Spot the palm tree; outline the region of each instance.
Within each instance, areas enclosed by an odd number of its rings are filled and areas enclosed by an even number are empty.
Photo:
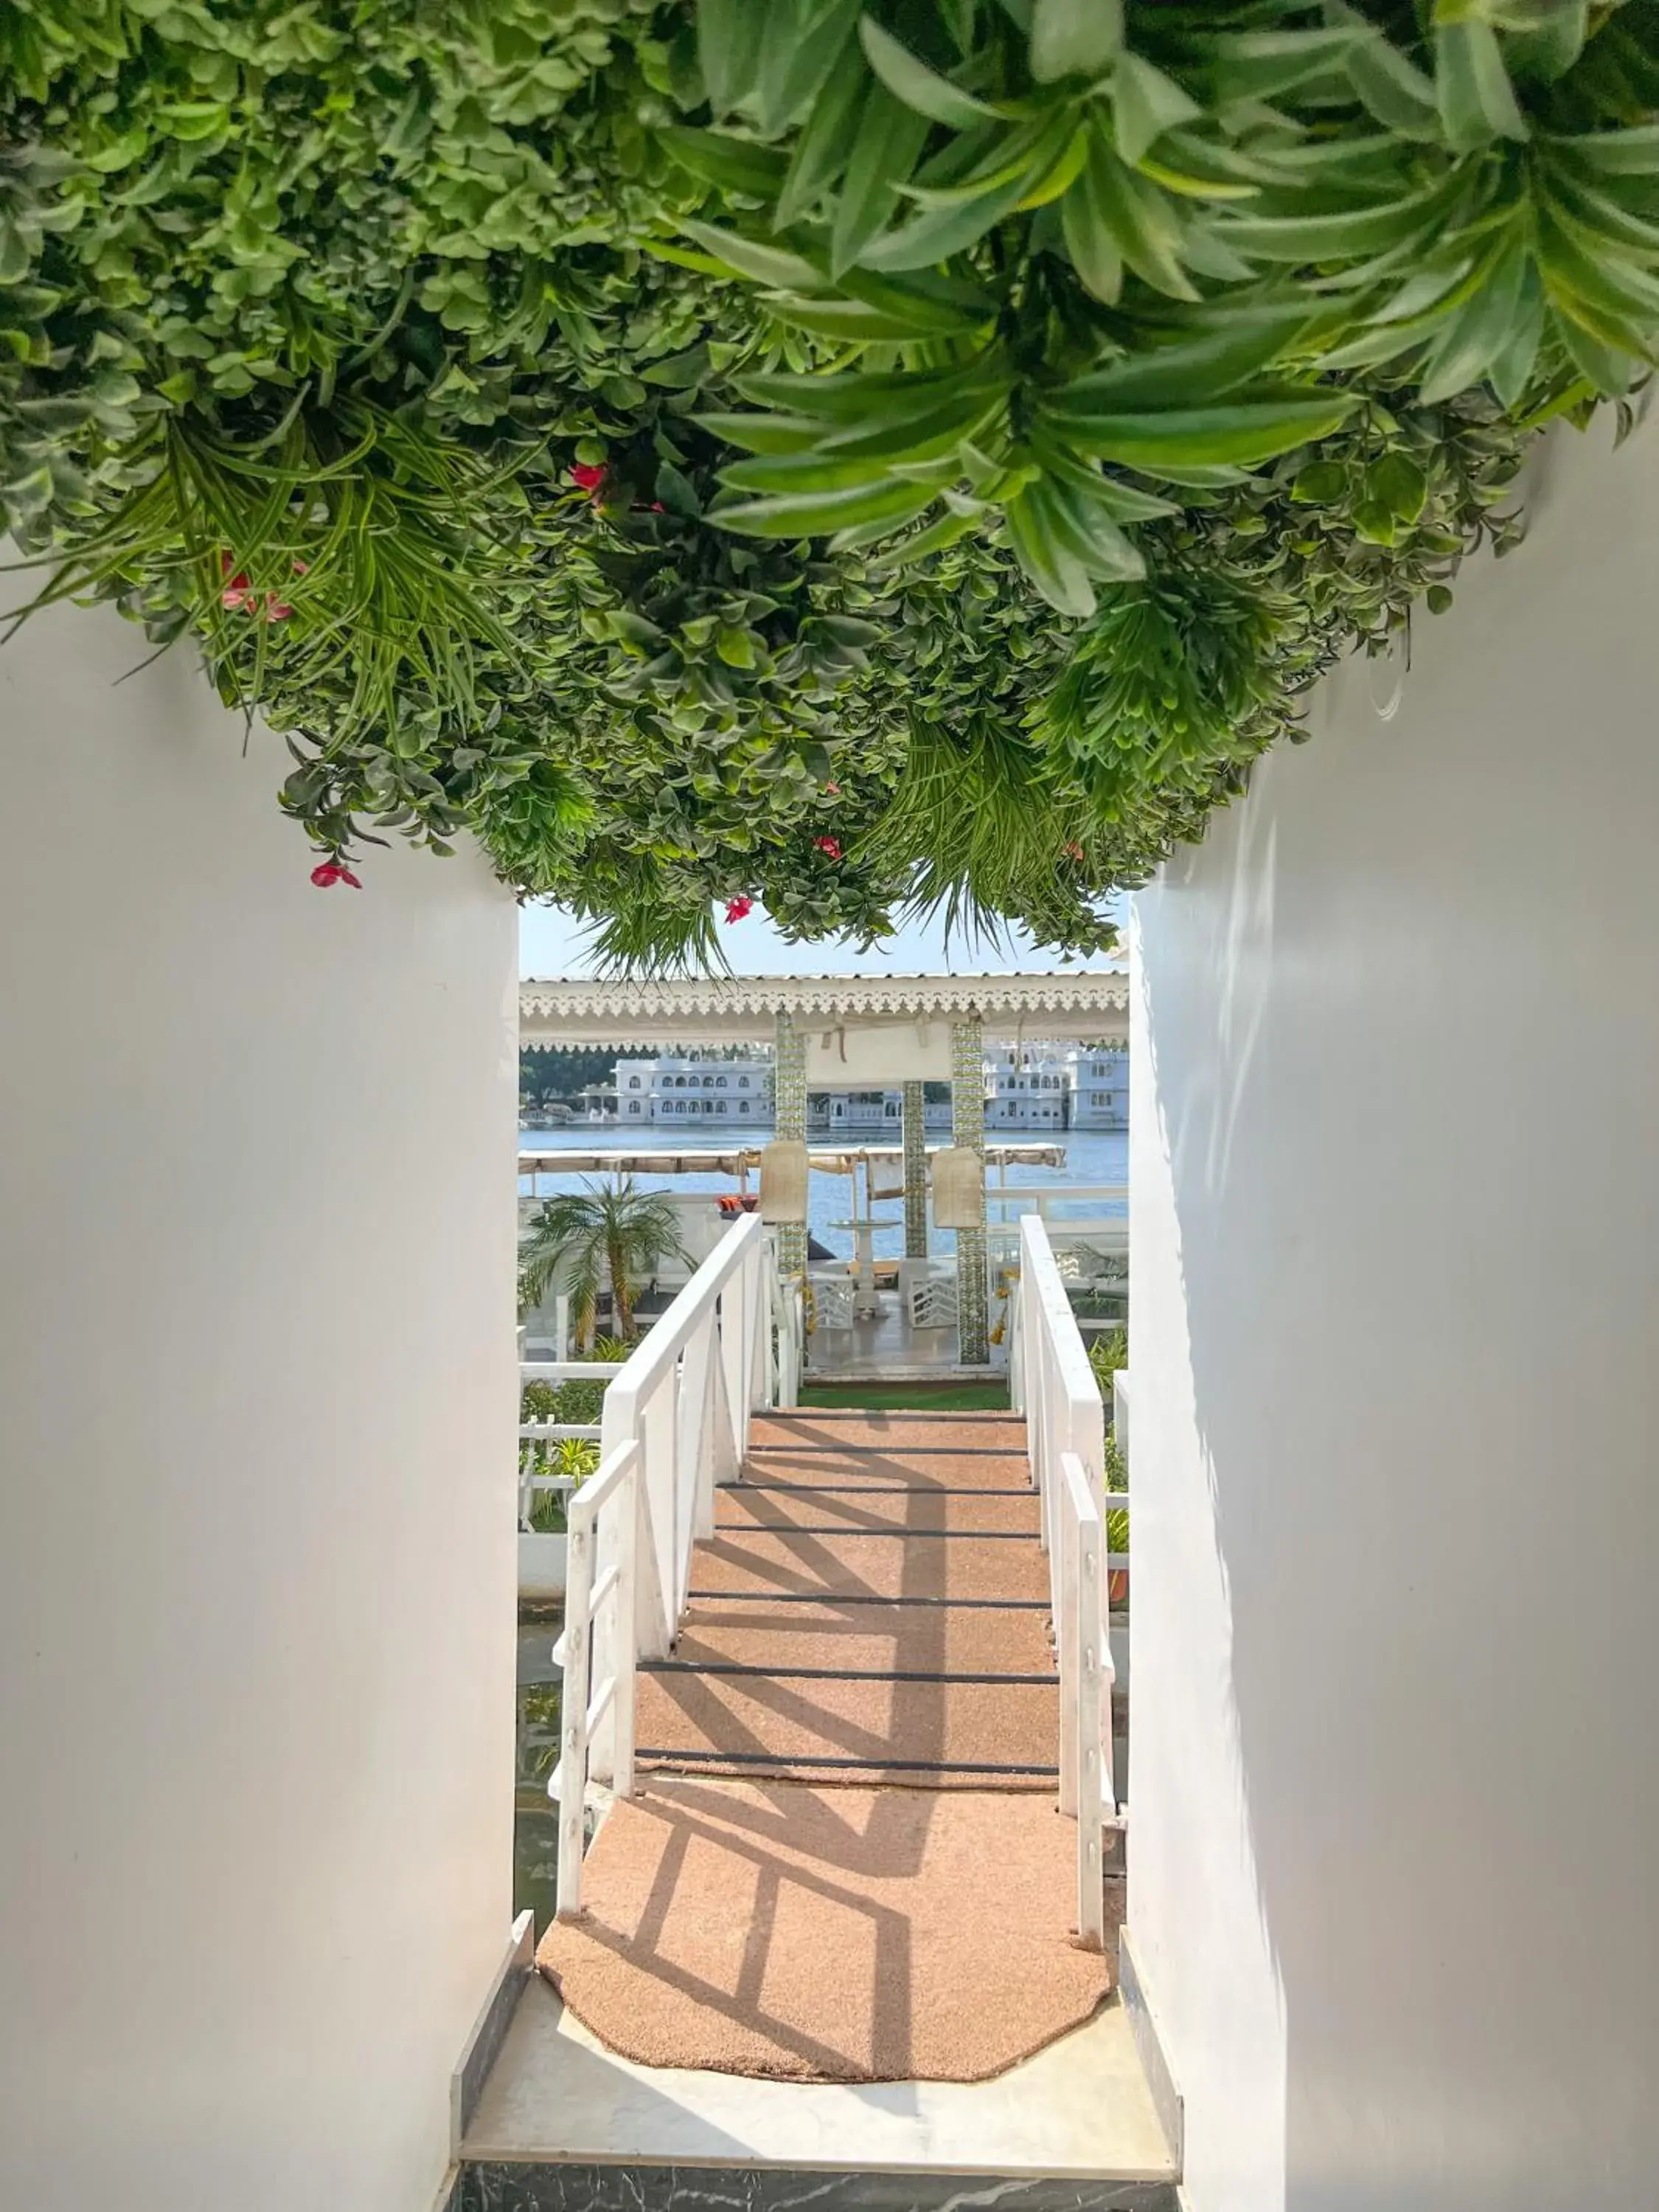
[[[630,1342],[637,1334],[634,1313],[639,1286],[670,1257],[690,1264],[673,1205],[666,1194],[639,1193],[630,1175],[612,1184],[587,1183],[582,1191],[553,1197],[540,1207],[520,1249],[520,1302],[526,1308],[538,1304],[557,1279],[571,1298],[578,1339],[581,1340],[593,1325],[602,1287],[610,1286],[614,1334]]]

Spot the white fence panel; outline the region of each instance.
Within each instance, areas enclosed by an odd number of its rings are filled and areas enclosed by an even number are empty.
[[[586,1809],[591,1783],[626,1796],[633,1790],[635,1672],[637,1660],[668,1653],[685,1605],[694,1543],[713,1530],[715,1486],[735,1472],[746,1454],[750,1413],[757,1404],[792,1402],[799,1376],[799,1344],[790,1337],[791,1306],[777,1288],[773,1241],[756,1215],[745,1215],[732,1225],[624,1364],[611,1369],[600,1428],[600,1471],[575,1492],[568,1509],[566,1629],[556,1650],[564,1667],[560,1763],[552,1787],[561,1804],[558,1910],[563,1918],[580,1911]],[[553,1374],[562,1363],[540,1363],[538,1371]]]
[[[1012,1321],[1011,1380],[1013,1405],[1024,1413],[1033,1482],[1039,1492],[1043,1544],[1048,1557],[1052,1612],[1060,1677],[1060,1808],[1078,1821],[1078,1913],[1080,1940],[1096,1947],[1103,1941],[1103,1838],[1105,1823],[1119,1820],[1111,1737],[1112,1659],[1109,1635],[1105,1513],[1128,1510],[1127,1494],[1104,1492],[1104,1404],[1042,1219],[1032,1212],[1019,1222],[1021,1266]]]

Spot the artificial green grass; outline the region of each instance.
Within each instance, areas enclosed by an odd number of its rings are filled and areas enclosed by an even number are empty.
[[[1008,1391],[1005,1382],[937,1384],[920,1381],[873,1385],[804,1383],[799,1398],[802,1407],[830,1409],[910,1410],[927,1412],[1008,1412]]]

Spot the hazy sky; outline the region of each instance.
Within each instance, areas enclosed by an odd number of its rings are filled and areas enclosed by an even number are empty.
[[[744,921],[720,928],[733,973],[750,975],[1049,972],[1067,964],[1052,951],[1036,951],[1024,938],[1010,937],[997,944],[957,941],[947,951],[939,924],[905,927],[880,951],[860,954],[849,945],[836,939],[801,946],[784,944],[759,905]],[[560,910],[546,907],[525,907],[520,920],[520,975],[545,978],[589,973],[581,929]]]

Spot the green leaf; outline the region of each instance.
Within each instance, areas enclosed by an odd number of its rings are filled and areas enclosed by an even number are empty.
[[[842,289],[853,297],[908,323],[917,337],[934,333],[963,337],[977,334],[1000,311],[995,295],[974,283],[935,272],[907,272],[902,276],[888,276],[857,265],[845,272],[841,280]]]
[[[881,231],[898,204],[898,187],[908,181],[927,135],[927,121],[899,101],[880,82],[868,83],[832,227],[830,270],[836,276],[864,258],[865,250]]]
[[[1499,136],[1521,140],[1529,135],[1505,69],[1498,36],[1488,23],[1470,17],[1448,21],[1442,14],[1446,0],[1438,0],[1434,28],[1437,98],[1446,140],[1455,152],[1474,151]]]
[[[1111,581],[1139,581],[1146,574],[1146,562],[1141,554],[1109,513],[1105,503],[1091,496],[1073,483],[1042,477],[1022,495],[1032,514],[1039,518],[1049,539],[1069,553],[1091,578]]]
[[[819,92],[805,124],[802,128],[779,192],[774,219],[774,228],[787,228],[808,211],[842,172],[867,79],[850,52],[845,65],[834,70]]]
[[[1510,74],[1525,82],[1550,83],[1566,75],[1582,54],[1589,27],[1588,0],[1544,0],[1542,6],[1503,6],[1493,17],[1498,27],[1507,33],[1504,42],[1504,58]]]
[[[1121,362],[1071,381],[1047,401],[1047,410],[1060,418],[1109,410],[1182,408],[1222,396],[1249,380],[1284,352],[1309,321],[1310,309],[1303,304],[1288,305],[1243,313],[1186,341],[1148,349]]]
[[[817,444],[823,426],[808,417],[757,413],[709,412],[698,414],[692,418],[711,435],[726,443],[762,453],[784,453],[803,451]]]
[[[711,108],[717,118],[728,114],[744,104],[757,88],[769,0],[696,0],[697,53]]]
[[[1659,176],[1659,124],[1650,124],[1617,131],[1593,132],[1547,143],[1553,148],[1560,147],[1603,176]]]
[[[1080,414],[1066,418],[1071,441],[1080,449],[1155,476],[1165,466],[1174,469],[1256,464],[1328,435],[1342,425],[1358,401],[1358,393],[1331,391],[1218,404],[1207,408],[1164,412],[1107,412],[1085,417]]]
[[[853,61],[848,51],[858,24],[861,0],[805,0],[801,19],[787,33],[775,22],[767,24],[754,106],[760,129],[769,137],[783,131],[817,97],[834,70]],[[856,83],[859,74],[854,63],[850,70]]]
[[[1111,92],[1117,150],[1122,160],[1136,165],[1165,131],[1200,117],[1202,109],[1171,77],[1137,54],[1126,50],[1120,58],[1112,79]]]
[[[821,288],[826,282],[823,273],[803,258],[792,252],[697,221],[684,219],[680,228],[735,272],[761,284],[782,289],[811,291]]]
[[[938,495],[933,489],[891,482],[818,495],[783,495],[746,501],[714,510],[708,518],[720,527],[762,537],[794,538],[830,534],[860,524],[885,524],[895,527],[928,506]]]
[[[1219,32],[1205,42],[1211,58],[1211,82],[1214,100],[1222,104],[1271,100],[1346,64],[1358,34],[1352,26],[1339,24],[1329,27],[1304,30]]]
[[[659,465],[654,484],[655,497],[669,511],[694,520],[701,516],[702,507],[696,489],[683,471],[665,459]]]
[[[872,558],[872,566],[878,569],[902,565],[922,558],[956,544],[979,526],[976,516],[948,514],[915,534],[899,539],[882,554]]]
[[[1050,534],[1042,502],[1033,498],[1034,486],[1026,489],[1009,501],[1004,514],[1009,537],[1021,566],[1038,591],[1060,613],[1084,620],[1095,612],[1096,595],[1083,564]]]
[[[1480,381],[1511,342],[1522,307],[1523,289],[1530,259],[1518,235],[1488,259],[1470,296],[1450,314],[1421,373],[1420,395],[1425,404],[1437,404]]]
[[[1030,64],[1033,76],[1039,83],[1051,83],[1069,76],[1097,78],[1109,68],[1123,43],[1123,12],[1121,0],[1036,0],[1030,27]]]
[[[1421,516],[1427,496],[1428,479],[1423,469],[1403,453],[1391,452],[1382,456],[1365,473],[1365,497],[1380,501],[1401,523],[1414,524]]]
[[[774,198],[783,182],[788,165],[781,152],[727,134],[671,125],[658,131],[659,141],[678,165],[701,181],[721,190],[768,201]]]
[[[1061,233],[1066,252],[1080,281],[1094,297],[1108,306],[1115,306],[1121,295],[1124,270],[1123,258],[1109,224],[1097,205],[1091,167],[1087,163],[1060,203]]]
[[[1076,488],[1102,507],[1117,522],[1134,522],[1155,520],[1180,511],[1170,501],[1146,493],[1119,478],[1105,477],[1097,463],[1084,460],[1068,451],[1053,428],[1039,418],[1030,433],[1031,451],[1044,476]]]
[[[1334,461],[1312,462],[1298,471],[1291,485],[1291,497],[1296,502],[1324,506],[1336,506],[1346,499],[1348,485],[1348,470],[1340,463]]]
[[[15,286],[27,276],[33,261],[28,239],[18,226],[0,216],[0,285]]]
[[[983,118],[994,116],[995,112],[922,62],[867,14],[859,22],[859,33],[870,66],[896,99],[917,113],[933,121],[956,128],[969,127]]]
[[[1520,302],[1512,319],[1508,339],[1489,365],[1488,380],[1502,404],[1512,414],[1517,413],[1533,374],[1544,330],[1544,293],[1535,264],[1529,260],[1525,273]]]
[[[1398,199],[1376,206],[1331,214],[1290,216],[1223,216],[1217,218],[1214,234],[1243,255],[1256,259],[1299,265],[1362,259],[1435,232],[1458,182],[1455,177]]]
[[[1398,538],[1398,524],[1395,517],[1385,501],[1364,497],[1356,504],[1352,513],[1352,525],[1356,535],[1364,542],[1382,546],[1392,546]]]
[[[856,299],[802,298],[785,293],[768,294],[768,305],[777,319],[791,327],[854,344],[915,343],[917,334],[912,323]]]
[[[1581,301],[1552,295],[1549,301],[1553,327],[1571,357],[1588,382],[1598,392],[1613,398],[1627,391],[1645,354],[1641,336],[1615,318],[1597,313]]]
[[[1126,264],[1147,284],[1170,296],[1193,301],[1200,296],[1182,267],[1182,234],[1180,222],[1161,192],[1118,157],[1098,127],[1091,132],[1085,167],[1079,181],[1086,181],[1088,221],[1100,227]]]
[[[1338,10],[1339,19],[1364,31],[1365,35],[1357,36],[1346,58],[1346,67],[1358,95],[1370,114],[1390,132],[1407,138],[1431,141],[1440,137],[1440,121],[1434,82],[1392,44],[1381,31],[1367,26],[1346,6]]]
[[[860,258],[864,266],[880,272],[900,273],[936,266],[974,244],[1019,205],[1036,177],[1035,169],[1030,169],[972,199],[941,207],[926,208],[920,216],[866,245]]]
[[[856,433],[867,429],[874,422],[896,423],[920,419],[957,397],[974,392],[1005,389],[1007,379],[991,356],[950,371],[847,372],[830,374],[784,372],[739,376],[734,381],[744,396],[768,406],[845,425]]]

